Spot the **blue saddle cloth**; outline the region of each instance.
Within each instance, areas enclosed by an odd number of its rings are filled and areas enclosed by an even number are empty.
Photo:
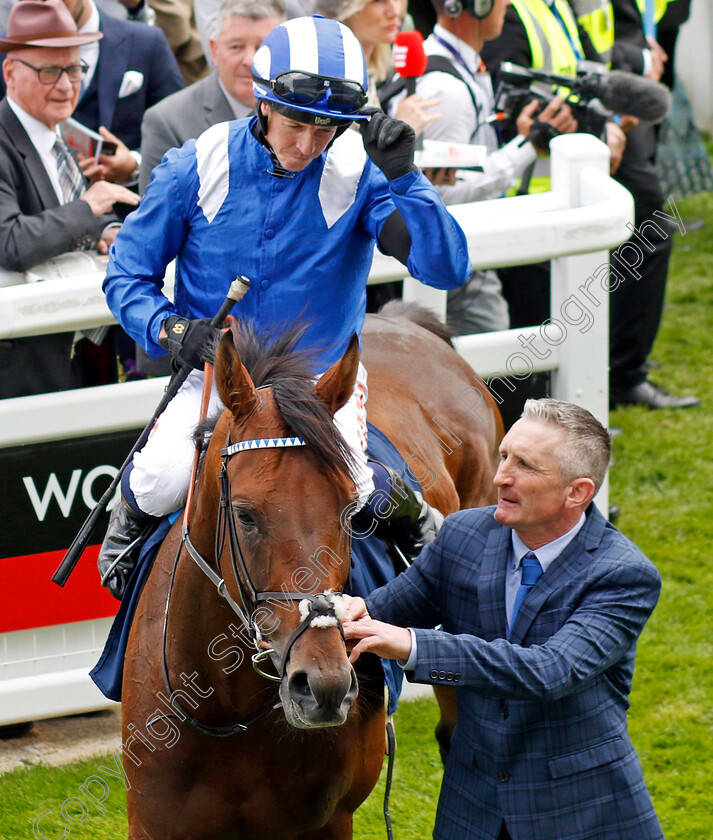
[[[171,528],[172,521],[168,517],[162,519],[143,547],[136,567],[126,586],[125,594],[113,623],[103,652],[97,664],[90,673],[90,677],[105,696],[113,701],[120,701],[123,675],[124,660],[132,621],[141,593],[161,544]],[[344,589],[347,593],[364,597],[395,577],[394,569],[385,552],[382,541],[372,536],[365,539],[352,539],[352,565],[349,586]],[[405,466],[405,462],[388,438],[372,424],[368,424],[368,456],[398,471],[414,490],[421,490]],[[381,659],[385,681],[389,694],[387,711],[390,715],[396,710],[404,673],[395,661]]]

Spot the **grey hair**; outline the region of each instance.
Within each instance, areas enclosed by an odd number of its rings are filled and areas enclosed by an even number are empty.
[[[591,479],[595,486],[595,493],[599,491],[611,461],[611,437],[607,429],[587,410],[574,404],[550,398],[529,399],[525,402],[522,414],[522,419],[536,419],[559,426],[565,434],[564,442],[557,447],[556,454],[559,465],[561,479],[566,485],[577,478],[585,477]]]
[[[254,20],[261,20],[269,18],[276,18],[282,23],[286,18],[286,11],[283,0],[224,0],[219,9],[213,28],[213,38],[217,39],[226,21],[233,16],[239,16]]]

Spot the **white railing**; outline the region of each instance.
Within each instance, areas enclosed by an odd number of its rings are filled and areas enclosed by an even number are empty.
[[[628,223],[633,223],[633,201],[629,193],[609,177],[609,154],[605,145],[587,134],[556,138],[551,145],[551,192],[458,206],[450,208],[466,233],[473,265],[485,269],[552,259],[551,323],[523,329],[458,338],[456,348],[501,398],[508,389],[501,375],[524,379],[533,371],[553,370],[553,396],[585,406],[606,425],[608,418],[608,252],[629,237]],[[81,649],[83,663],[98,659],[108,620],[86,621],[86,634],[63,633],[70,625],[0,634],[0,724],[108,706],[89,680],[83,667],[64,671],[54,660],[44,666],[42,645],[51,635],[54,655],[70,660]],[[0,448],[143,427],[161,397],[166,380],[158,379],[0,401]],[[104,271],[87,261],[87,272],[43,282],[26,282],[24,277],[0,276],[0,339],[87,328],[113,322],[100,289]],[[446,295],[406,278],[403,297],[420,301],[444,315]],[[395,260],[376,253],[369,282],[376,283],[403,278],[403,266]],[[607,509],[607,486],[596,499],[602,511]],[[59,652],[57,638],[68,639]]]

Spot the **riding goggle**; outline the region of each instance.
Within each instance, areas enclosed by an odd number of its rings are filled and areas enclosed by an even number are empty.
[[[346,114],[353,114],[365,105],[368,97],[364,89],[359,83],[342,79],[315,75],[298,71],[287,71],[280,74],[273,80],[265,80],[253,74],[253,80],[260,85],[269,86],[281,101],[297,106],[307,106],[324,105],[330,111]]]

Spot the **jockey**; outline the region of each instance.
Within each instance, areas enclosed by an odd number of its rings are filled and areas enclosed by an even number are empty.
[[[137,211],[128,216],[112,248],[103,289],[110,309],[124,329],[154,357],[169,351],[176,361],[196,367],[156,423],[150,438],[122,477],[122,501],[114,507],[98,561],[103,583],[119,599],[135,562],[142,533],[154,519],[181,508],[186,500],[194,451],[192,431],[199,418],[205,348],[217,331],[208,324],[238,273],[252,279],[252,289],[235,307],[236,318],[253,323],[258,331],[302,321],[307,325],[298,348],[312,351],[316,378],[342,357],[353,334],[360,336],[366,309],[366,286],[375,242],[382,252],[397,257],[418,280],[440,289],[456,288],[471,275],[465,236],[429,182],[413,165],[415,138],[412,128],[383,114],[361,111],[366,99],[367,75],[363,52],[353,33],[339,22],[317,16],[292,19],[272,30],[256,53],[252,67],[258,115],[210,127],[202,136],[168,152],[155,170]],[[352,398],[333,417],[356,461],[352,473],[363,510],[386,520],[380,528],[410,556],[435,535],[442,518],[395,473],[366,458],[367,371],[360,365]],[[166,266],[176,259],[174,302],[161,292]],[[214,385],[209,413],[223,408]],[[346,131],[355,120],[362,132]]]

